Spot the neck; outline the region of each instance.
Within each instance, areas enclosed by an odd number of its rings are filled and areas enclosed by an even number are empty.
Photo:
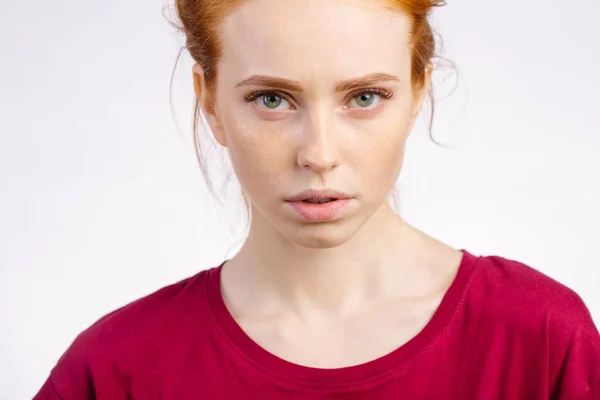
[[[415,243],[415,231],[385,204],[369,219],[349,241],[336,247],[324,249],[305,248],[291,242],[272,228],[270,224],[259,217],[253,219],[248,238],[240,251],[227,265],[229,281],[236,281],[235,290],[242,290],[247,300],[260,308],[278,305],[299,314],[314,313],[315,309],[321,313],[340,315],[356,312],[359,305],[363,308],[393,292],[397,294],[399,284],[404,283],[413,271],[415,263],[410,255]]]

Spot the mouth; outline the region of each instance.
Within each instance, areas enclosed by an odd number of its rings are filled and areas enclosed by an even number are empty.
[[[323,204],[338,200],[336,199],[338,198],[326,198],[322,199],[312,198],[308,198],[310,199],[306,199],[302,200],[303,203],[314,204]]]
[[[348,195],[340,192],[329,190],[319,191],[309,190],[300,193],[290,198],[286,199],[286,202],[296,214],[306,221],[315,223],[322,222],[330,222],[342,218],[346,211],[353,201],[353,196]]]
[[[342,192],[331,190],[306,190],[296,195],[286,199],[287,202],[302,202],[312,204],[322,204],[331,202],[339,200],[346,200],[351,199],[354,197],[349,195]]]

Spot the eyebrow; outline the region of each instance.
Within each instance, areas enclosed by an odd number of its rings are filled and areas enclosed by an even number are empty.
[[[373,85],[378,83],[385,82],[396,82],[400,79],[393,75],[382,73],[373,73],[357,78],[347,80],[336,84],[335,89],[336,92],[342,92],[365,87]]]
[[[301,92],[304,91],[300,83],[301,82],[271,76],[261,75],[254,75],[234,85],[237,88],[247,86],[263,86],[270,87],[282,90]],[[335,92],[341,92],[370,86],[378,83],[400,81],[396,76],[384,73],[372,73],[364,76],[343,81],[340,82],[335,85]]]

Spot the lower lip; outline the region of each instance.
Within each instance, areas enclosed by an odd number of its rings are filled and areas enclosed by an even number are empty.
[[[328,222],[333,221],[341,217],[350,204],[353,199],[340,199],[325,203],[317,204],[309,203],[301,201],[293,201],[287,202],[295,212],[308,222]]]

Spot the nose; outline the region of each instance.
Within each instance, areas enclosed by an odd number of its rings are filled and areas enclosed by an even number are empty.
[[[297,162],[299,166],[305,169],[310,169],[320,173],[326,172],[335,168],[340,164],[339,150],[335,142],[333,132],[333,118],[322,111],[322,113],[315,113],[311,116],[307,118],[300,140],[300,144],[298,149]]]

